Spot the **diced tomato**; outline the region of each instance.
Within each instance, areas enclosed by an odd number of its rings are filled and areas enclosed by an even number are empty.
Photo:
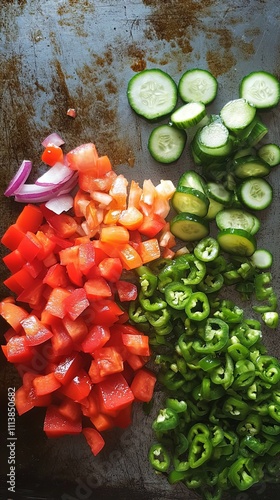
[[[132,245],[128,244],[123,244],[118,250],[118,254],[120,259],[121,259],[124,269],[128,270],[133,269],[142,265],[142,260],[138,252],[134,249]]]
[[[146,236],[149,238],[153,238],[162,230],[165,225],[165,219],[159,215],[155,214],[156,213],[152,213],[144,217],[141,225],[138,229],[138,230],[141,234]]]
[[[99,432],[99,431],[93,428],[89,427],[84,427],[82,431],[91,450],[94,456],[96,456],[103,448],[105,444],[105,442],[102,436]]]
[[[81,347],[82,351],[86,353],[92,353],[106,344],[110,337],[110,331],[108,327],[101,325],[93,325],[90,329],[83,341],[82,340]]]
[[[82,432],[82,424],[81,419],[77,420],[72,420],[63,416],[60,411],[58,406],[51,404],[47,409],[44,421],[44,425],[43,427],[44,431],[49,438],[55,438],[59,437],[63,435],[69,435],[78,434]]]
[[[61,387],[61,392],[65,395],[71,399],[75,401],[80,401],[89,395],[91,389],[92,383],[90,378],[87,372],[82,368],[81,368],[75,377],[67,384]]]
[[[133,402],[134,396],[127,382],[121,373],[117,373],[107,377],[106,379],[99,383],[97,388],[100,402],[103,407],[108,411],[115,410],[119,410],[124,408]]]
[[[135,398],[140,401],[147,402],[151,401],[154,391],[154,387],[156,383],[156,375],[150,371],[145,368],[141,368],[136,374],[132,382],[131,386],[130,386]]]
[[[38,376],[34,378],[33,383],[35,390],[36,395],[39,396],[49,394],[55,391],[59,388],[61,384],[60,383],[53,372],[52,372],[45,375],[38,375]]]
[[[134,230],[139,228],[141,226],[144,217],[142,212],[134,206],[130,206],[125,210],[121,211],[118,221],[118,223],[130,230]]]
[[[73,170],[77,170],[80,172],[87,173],[91,175],[97,176],[97,168],[96,163],[98,158],[98,154],[95,145],[92,143],[88,143],[86,144],[82,144],[66,154],[66,158],[69,165]]]
[[[108,156],[106,155],[102,155],[104,156],[99,156],[96,161],[96,172],[95,174],[97,178],[103,177],[105,174],[111,171],[112,171],[112,165],[110,160]]]
[[[55,164],[59,162],[63,163],[63,152],[61,148],[61,147],[54,145],[51,144],[46,147],[41,156],[42,161],[46,164],[50,166],[54,166]]]
[[[139,248],[138,246],[138,251],[141,257],[143,263],[147,263],[159,258],[160,258],[161,254],[160,247],[157,238],[150,238],[140,243]]]
[[[128,208],[132,207],[136,207],[138,210],[140,206],[140,201],[142,194],[143,190],[142,189],[136,181],[132,180],[130,186],[127,205]]]
[[[127,190],[128,182],[126,178],[121,174],[114,179],[110,189],[109,193],[113,198],[116,201],[117,207],[115,207],[121,210],[125,210],[127,207]]]
[[[103,222],[107,225],[117,224],[117,223],[122,212],[121,210],[114,209],[111,209],[107,210],[104,216]]]
[[[128,243],[130,238],[129,232],[125,227],[119,226],[105,226],[101,228],[100,237],[100,241],[106,243],[121,245],[125,243]]]
[[[86,212],[86,206],[90,203],[91,199],[89,193],[81,189],[79,189],[75,195],[74,198],[73,204],[74,210],[76,217],[84,217]]]

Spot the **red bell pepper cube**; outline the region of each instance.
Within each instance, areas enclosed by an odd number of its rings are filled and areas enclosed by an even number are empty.
[[[37,238],[41,245],[41,248],[37,255],[37,258],[43,261],[44,260],[48,257],[54,252],[56,245],[56,243],[49,238],[43,231],[39,230],[35,233]]]
[[[18,363],[23,363],[31,361],[34,353],[33,349],[27,342],[26,336],[13,335],[10,339],[6,345],[1,346],[5,356],[9,362],[17,364]]]
[[[52,288],[59,287],[65,288],[65,287],[69,286],[70,282],[65,267],[58,263],[57,263],[52,266],[48,268],[47,272],[43,279],[43,283],[44,283],[48,285]]]
[[[135,354],[129,353],[128,354],[126,357],[126,360],[130,367],[135,371],[139,370],[141,368],[147,363],[148,359],[148,357],[140,356]]]
[[[87,335],[84,339],[81,344],[81,348],[83,352],[88,353],[94,353],[98,349],[104,346],[110,338],[110,330],[107,326],[99,325],[94,325],[90,329]]]
[[[79,372],[83,365],[83,360],[80,354],[76,352],[72,352],[67,356],[63,357],[55,368],[54,375],[59,382],[64,385],[69,383]]]
[[[88,328],[83,318],[79,317],[73,320],[69,317],[66,315],[62,320],[64,325],[74,344],[79,344],[84,340],[88,333]]]
[[[106,379],[99,383],[97,387],[99,398],[100,403],[106,411],[119,410],[124,408],[130,404],[134,401],[134,396],[124,376],[120,373],[116,373],[107,377]]]
[[[110,375],[114,373],[119,373],[123,371],[123,360],[121,355],[119,351],[115,347],[111,346],[106,346],[93,353],[94,359],[98,364],[100,376],[103,377]]]
[[[82,368],[72,380],[67,384],[61,387],[60,391],[65,395],[71,399],[75,401],[80,401],[89,395],[92,386],[92,382],[87,372]]]
[[[82,413],[80,404],[75,402],[72,400],[65,397],[60,404],[58,408],[60,413],[66,419],[72,421],[79,421],[81,418]]]
[[[140,356],[150,356],[149,337],[146,335],[140,334],[136,334],[124,333],[122,335],[123,343],[126,347],[129,352]]]
[[[96,416],[99,412],[98,401],[98,397],[96,391],[95,386],[93,386],[88,396],[79,402],[81,406],[81,410],[84,416],[91,417]]]
[[[90,301],[98,300],[111,297],[112,296],[112,292],[110,287],[108,283],[104,278],[100,277],[95,279],[92,278],[85,282],[84,287],[87,296]]]
[[[89,427],[84,427],[82,431],[91,450],[94,456],[96,456],[103,448],[105,444],[105,442],[99,431],[93,428]]]
[[[128,427],[132,424],[132,404],[131,404],[119,411],[117,416],[115,417],[114,418],[114,425],[117,427],[124,429]]]
[[[69,290],[61,287],[55,287],[51,292],[46,305],[45,309],[54,316],[58,317],[59,318],[64,318],[64,315],[65,317],[67,311],[66,307],[65,300],[71,293]]]
[[[145,368],[141,368],[135,375],[130,387],[135,397],[139,401],[148,402],[152,399],[156,382],[156,375],[150,371]]]
[[[79,245],[78,258],[78,262],[79,268],[84,275],[87,275],[90,270],[95,264],[95,248],[91,241],[87,242]]]
[[[138,229],[139,233],[148,237],[149,238],[154,238],[164,227],[166,223],[165,219],[159,215],[155,213],[152,213],[148,215],[144,215],[144,217],[143,221],[141,225]]]
[[[123,269],[121,260],[117,257],[106,257],[98,264],[98,268],[102,277],[108,281],[112,282],[112,283],[116,282],[120,279],[122,272]]]
[[[12,225],[8,227],[1,239],[1,243],[7,248],[12,251],[16,249],[25,235],[25,232],[16,224],[12,224]]]
[[[43,429],[46,434],[49,438],[54,438],[69,434],[73,435],[78,434],[82,432],[82,425],[81,420],[72,420],[63,416],[56,405],[50,405],[47,409],[44,421]]]
[[[127,281],[121,280],[120,280],[116,282],[116,287],[119,298],[121,302],[136,300],[138,293],[137,286],[134,284]]]
[[[18,249],[12,251],[3,257],[3,261],[7,268],[13,273],[17,272],[18,271],[23,267],[26,262],[20,252],[19,253]]]
[[[26,341],[27,345],[34,346],[41,344],[51,338],[53,335],[52,331],[43,324],[34,314],[30,314],[25,318],[21,321],[22,328],[24,329],[26,337]]]
[[[102,432],[106,430],[111,429],[115,426],[114,419],[108,415],[102,414],[103,413],[99,413],[95,416],[90,417],[90,419],[95,428],[100,432]]]
[[[91,303],[92,321],[96,324],[101,324],[105,326],[111,326],[118,321],[119,317],[124,313],[119,306],[113,300],[109,299],[102,299]]]
[[[33,383],[35,391],[35,394],[38,396],[49,394],[57,390],[61,385],[60,383],[53,372],[43,375],[38,375],[38,376],[34,378]]]
[[[43,214],[39,206],[32,204],[28,204],[23,207],[21,212],[16,219],[16,223],[20,229],[24,232],[30,231],[34,233],[38,230],[41,225],[43,221]]]
[[[55,356],[60,356],[69,355],[73,350],[74,345],[72,339],[68,333],[62,321],[58,319],[56,319],[52,322],[51,326],[53,334],[51,341],[53,352]]]
[[[0,302],[0,314],[15,331],[17,333],[18,333],[22,330],[22,326],[21,321],[26,318],[29,314],[26,310],[16,304],[5,301],[1,301],[3,302]]]
[[[35,235],[35,234],[30,231],[28,231],[22,239],[18,246],[18,250],[26,261],[31,262],[37,256],[41,249],[41,244]]]
[[[36,258],[33,259],[32,262],[26,262],[23,267],[24,267],[25,271],[26,269],[30,275],[34,278],[38,277],[43,270],[44,272],[44,266],[43,262],[36,257]]]
[[[71,292],[64,300],[64,304],[63,304],[66,312],[71,319],[75,320],[89,305],[89,303],[86,292],[84,288],[77,288]]]
[[[69,278],[71,282],[75,285],[79,287],[82,287],[84,282],[84,277],[76,262],[71,262],[67,264],[66,265],[66,270]]]

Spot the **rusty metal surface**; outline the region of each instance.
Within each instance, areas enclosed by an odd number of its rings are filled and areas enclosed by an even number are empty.
[[[126,84],[136,71],[157,66],[168,72],[178,82],[181,74],[188,68],[197,67],[208,69],[219,79],[219,95],[210,108],[217,111],[229,100],[238,97],[238,81],[250,71],[262,69],[279,75],[280,37],[279,31],[280,9],[278,0],[126,0],[0,0],[0,169],[0,234],[13,221],[19,209],[13,201],[5,199],[2,194],[10,179],[23,159],[33,159],[35,172],[40,170],[41,140],[52,131],[60,133],[65,140],[67,149],[88,141],[94,141],[100,154],[108,154],[117,172],[140,181],[148,177],[157,180],[170,177],[175,183],[180,175],[192,163],[187,153],[172,167],[157,164],[150,158],[146,144],[152,126],[133,114],[127,103]],[[172,487],[152,472],[147,464],[147,451],[152,438],[150,427],[152,417],[146,417],[136,409],[133,428],[110,435],[104,455],[93,458],[80,437],[67,438],[57,441],[47,440],[42,434],[42,414],[34,412],[17,419],[17,495],[10,498],[98,499],[127,498],[195,500],[196,496],[182,487]],[[275,287],[279,293],[280,272],[279,235],[279,173],[276,169],[270,176],[275,192],[273,209],[262,215],[262,227],[259,237],[262,242],[268,241],[276,260],[273,270]],[[280,113],[278,109],[264,114],[264,120],[270,127],[269,141],[280,142]],[[4,400],[7,386],[17,383],[15,372],[1,359],[1,399]],[[1,498],[6,498],[5,453],[1,451]],[[265,341],[273,352],[279,353],[279,336],[270,333]],[[252,497],[272,498],[278,493],[262,487],[253,491]],[[77,116],[74,120],[65,114],[70,107],[77,109]],[[7,274],[1,265],[1,283]],[[4,422],[1,429],[1,439],[5,439]],[[249,500],[250,494],[241,497]],[[2,286],[1,296],[6,293]]]

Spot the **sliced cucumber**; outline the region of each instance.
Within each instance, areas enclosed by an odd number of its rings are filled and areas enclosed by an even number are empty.
[[[206,185],[206,192],[209,196],[211,198],[220,203],[224,205],[229,205],[231,202],[232,197],[232,193],[228,190],[221,184],[213,182],[208,182]]]
[[[224,209],[224,205],[209,197],[209,206],[208,211],[205,217],[208,221],[214,220],[219,212]]]
[[[157,127],[151,132],[148,142],[148,149],[152,157],[157,161],[163,163],[170,163],[175,161],[179,159],[184,149],[186,142],[187,137],[185,132],[174,127],[169,125],[164,124]]]
[[[220,115],[224,124],[228,129],[232,131],[237,135],[245,129],[251,124],[254,119],[256,112],[256,108],[248,103],[245,99],[240,98],[228,102],[220,111]]]
[[[179,108],[172,113],[171,118],[171,123],[177,127],[181,129],[186,129],[194,126],[198,124],[206,115],[206,109],[204,104],[200,102],[190,102]]]
[[[277,106],[280,100],[280,83],[278,79],[272,74],[268,72],[264,71],[254,71],[249,74],[242,79],[240,86],[239,93],[240,97],[246,99],[249,103],[257,108],[262,109],[268,109]]]
[[[212,75],[209,71],[195,68],[185,72],[180,79],[178,86],[179,95],[184,102],[201,102],[206,105],[213,101],[217,95],[218,85],[217,79]]]
[[[195,171],[193,170],[188,170],[183,173],[179,179],[178,184],[178,186],[181,186],[193,188],[204,193],[205,193],[205,182],[202,176]]]
[[[265,249],[258,249],[252,254],[251,259],[256,268],[261,269],[267,269],[271,267],[273,263],[273,256],[270,251],[269,251]]]
[[[268,175],[270,171],[270,167],[268,163],[261,159],[256,156],[253,156],[245,156],[235,159],[233,163],[233,169],[234,173],[238,178],[257,177],[262,177]]]
[[[240,201],[247,207],[254,210],[262,210],[268,207],[272,203],[273,195],[273,189],[271,185],[265,179],[261,178],[248,178],[243,181],[237,190],[237,195]]]
[[[232,152],[233,146],[233,142],[228,129],[219,121],[214,121],[203,127],[196,133],[191,143],[191,148],[194,159],[196,158],[203,163],[211,163],[215,161],[222,161],[228,157]]]
[[[277,166],[280,162],[280,148],[278,145],[271,143],[267,143],[269,144],[265,144],[258,149],[257,154],[258,156],[272,167]]]
[[[255,220],[256,216],[242,209],[234,208],[229,208],[220,211],[216,217],[216,223],[219,229],[222,230],[230,228],[238,229],[242,229],[252,234],[256,233],[255,229],[257,224]]]
[[[256,241],[254,236],[247,231],[242,229],[229,228],[219,231],[217,235],[217,240],[221,248],[226,252],[234,255],[243,256],[251,256],[255,252],[256,248]]]
[[[254,124],[253,128],[251,129],[249,134],[246,137],[246,142],[247,146],[252,147],[258,144],[268,132],[268,127],[258,118]]]
[[[132,109],[139,115],[149,120],[156,120],[169,114],[175,109],[178,93],[176,84],[172,78],[166,73],[159,69],[145,69],[132,77],[128,83],[127,92],[128,101]]]
[[[190,187],[178,186],[172,198],[172,204],[174,208],[177,212],[186,212],[198,215],[198,216],[203,217],[207,214],[209,205],[209,201],[206,195],[200,191]]]
[[[173,235],[184,241],[195,241],[201,239],[209,234],[209,224],[207,220],[196,215],[184,212],[182,212],[173,218],[170,223],[170,228]]]

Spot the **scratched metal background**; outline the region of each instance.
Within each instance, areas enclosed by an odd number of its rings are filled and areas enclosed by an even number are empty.
[[[279,60],[280,38],[279,31],[280,9],[278,0],[106,0],[0,0],[0,212],[0,234],[14,220],[20,208],[1,194],[24,157],[34,161],[34,176],[40,169],[41,140],[52,131],[60,133],[69,149],[83,142],[94,141],[100,154],[109,154],[117,172],[123,172],[130,179],[142,180],[149,177],[155,180],[171,178],[175,183],[182,172],[192,164],[187,152],[174,166],[162,166],[152,161],[147,150],[147,139],[152,126],[135,116],[128,106],[126,95],[127,81],[138,71],[145,68],[159,67],[171,74],[177,83],[185,69],[196,67],[209,69],[219,80],[219,95],[210,109],[218,111],[225,102],[238,96],[238,81],[250,71],[262,69],[280,75]],[[7,460],[5,419],[7,387],[19,383],[13,368],[7,365],[1,356],[1,467],[0,497],[21,499],[121,499],[183,499],[194,500],[197,496],[181,487],[172,487],[152,472],[147,463],[147,451],[152,439],[150,427],[153,416],[146,417],[139,408],[135,411],[133,427],[127,431],[108,434],[106,451],[93,459],[83,440],[78,437],[48,441],[42,434],[42,413],[34,411],[17,419],[16,478],[16,495],[7,495],[6,475]],[[280,268],[279,239],[279,170],[275,169],[270,176],[275,192],[273,206],[263,214],[259,241],[272,249],[276,258],[273,269],[274,285],[279,293]],[[279,108],[263,114],[263,119],[270,126],[269,141],[280,142],[279,125]],[[270,499],[279,495],[279,490],[259,484],[253,491],[234,497],[238,500],[259,497]],[[279,354],[279,332],[266,332],[265,340],[272,352]],[[70,106],[78,110],[76,119],[69,118],[65,113]],[[1,266],[1,284],[8,272]],[[1,285],[1,297],[8,293]]]

